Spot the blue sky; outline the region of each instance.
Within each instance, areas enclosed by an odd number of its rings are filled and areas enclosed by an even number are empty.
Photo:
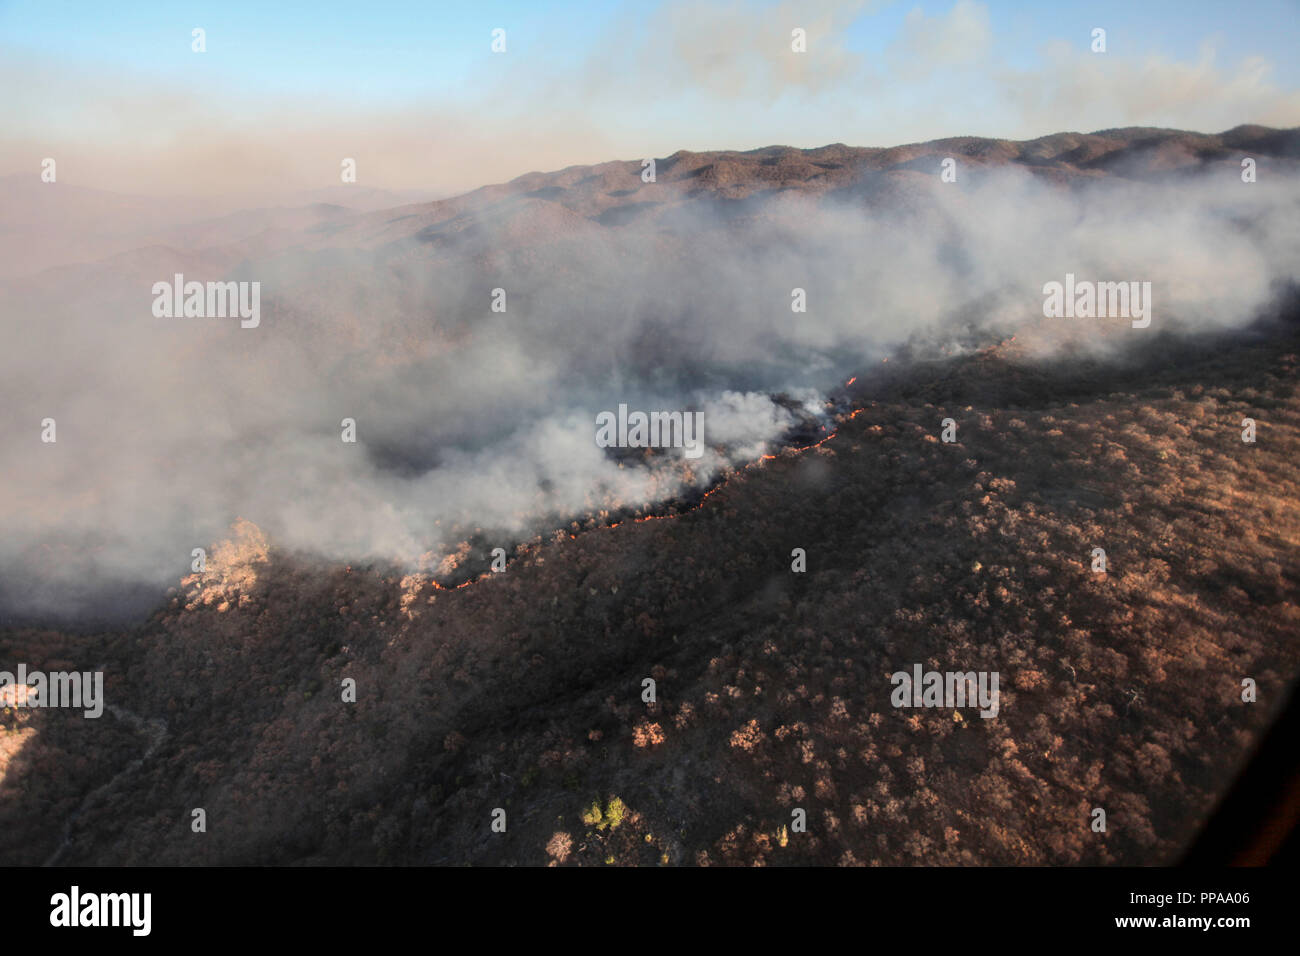
[[[130,69],[161,77],[189,75],[194,65],[186,38],[192,26],[203,26],[209,33],[209,62],[219,64],[225,81],[246,90],[312,92],[335,88],[342,95],[362,99],[454,91],[460,79],[471,74],[487,53],[487,32],[498,25],[508,30],[511,51],[547,64],[570,57],[631,12],[640,19],[654,16],[656,6],[557,0],[457,3],[403,2],[328,3],[233,0],[209,3],[131,2],[116,4],[48,0],[0,1],[0,41],[5,49],[23,51],[85,68],[108,67]],[[1095,26],[1106,27],[1111,50],[1117,53],[1163,53],[1178,59],[1192,58],[1206,39],[1215,39],[1225,63],[1260,54],[1274,62],[1278,82],[1300,86],[1300,5],[1294,0],[1249,0],[1240,4],[1202,0],[1094,0],[1090,2],[989,2],[985,4],[1007,60],[1024,68],[1035,63],[1042,40],[1085,35]],[[951,8],[951,2],[884,2],[853,20],[845,36],[850,50],[881,55],[909,12],[916,8],[933,17]],[[756,16],[775,4],[746,4]]]
[[[1253,0],[1238,4],[1170,0],[1024,3],[974,0],[757,2],[741,0],[672,0],[656,3],[525,2],[433,3],[130,2],[119,4],[0,0],[0,78],[9,92],[7,129],[0,129],[0,174],[30,165],[30,150],[102,150],[92,165],[119,178],[206,131],[250,159],[266,148],[257,137],[277,136],[276,176],[314,175],[309,150],[371,148],[373,184],[411,187],[428,181],[423,155],[438,156],[437,188],[458,188],[534,169],[691,149],[748,148],[775,143],[880,145],[965,134],[1014,138],[1125,125],[1174,125],[1211,132],[1242,122],[1300,125],[1300,7],[1295,0]],[[790,26],[808,29],[809,51],[797,59],[787,49]],[[1106,28],[1108,52],[1100,58],[1089,51],[1090,31]],[[192,27],[206,29],[207,52],[199,57],[189,47]],[[507,29],[507,54],[490,53],[490,30]],[[131,145],[152,150],[155,157],[128,157]]]

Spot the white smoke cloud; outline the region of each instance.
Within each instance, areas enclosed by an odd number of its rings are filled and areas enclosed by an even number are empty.
[[[419,566],[423,555],[441,556],[478,528],[511,542],[602,509],[649,507],[709,482],[725,469],[763,454],[796,420],[769,396],[783,392],[815,415],[822,395],[906,342],[932,350],[1024,323],[1042,325],[1042,286],[1071,272],[1085,279],[1152,281],[1155,321],[1144,331],[1119,322],[1073,320],[1074,343],[1122,350],[1162,331],[1189,332],[1246,323],[1294,273],[1300,257],[1300,183],[1279,173],[1247,186],[1225,165],[1205,175],[1155,183],[1107,180],[1069,189],[1048,185],[1017,169],[965,169],[956,185],[919,173],[867,173],[864,185],[817,200],[701,200],[650,208],[628,225],[602,227],[537,197],[486,198],[451,221],[412,206],[380,219],[355,217],[328,233],[310,230],[276,249],[143,250],[105,265],[65,268],[1,286],[0,439],[4,479],[0,573],[7,610],[41,614],[106,610],[134,588],[161,588],[188,572],[191,548],[209,546],[237,515],[253,520],[280,546],[351,564],[369,558]],[[707,455],[688,466],[678,449],[637,459],[611,455],[595,444],[595,414],[621,404],[648,410],[704,410]],[[225,278],[262,282],[262,326],[244,331],[236,319],[154,319],[150,285],[179,271],[198,280]],[[40,422],[57,419],[58,443],[40,442]],[[339,440],[344,417],[357,420],[358,444]],[[490,311],[491,289],[507,289],[508,312]],[[791,312],[791,289],[807,291],[807,313]]]

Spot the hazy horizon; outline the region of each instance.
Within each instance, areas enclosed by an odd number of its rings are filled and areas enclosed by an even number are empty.
[[[226,211],[339,185],[342,160],[356,160],[356,187],[453,195],[536,171],[693,151],[833,144],[885,147],[958,135],[1020,140],[1061,132],[1147,125],[1212,133],[1248,123],[1280,127],[1300,126],[1300,69],[1289,55],[1297,40],[1295,7],[1270,0],[1241,13],[1228,34],[1214,5],[1073,3],[1037,10],[1001,2],[903,3],[827,0],[810,3],[712,3],[593,9],[574,2],[485,4],[468,11],[404,3],[374,4],[322,18],[292,3],[270,11],[248,3],[186,7],[145,2],[111,14],[90,4],[0,3],[0,77],[9,91],[8,118],[0,137],[0,176],[40,174],[43,159],[56,159],[61,182],[119,193],[221,199]],[[494,30],[504,30],[504,51],[493,53]],[[1094,52],[1097,28],[1105,30],[1105,52]],[[804,31],[804,52],[793,51],[795,29]],[[193,30],[202,29],[203,52],[194,52]]]

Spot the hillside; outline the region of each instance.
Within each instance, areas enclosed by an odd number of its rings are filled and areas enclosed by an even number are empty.
[[[0,780],[0,861],[29,864],[49,859],[69,830],[59,863],[136,864],[1072,864],[1173,862],[1210,810],[1298,671],[1300,395],[1295,390],[1300,331],[1294,306],[1281,318],[1226,337],[1160,341],[1122,365],[1071,355],[1048,365],[1026,359],[1019,339],[946,361],[894,361],[858,376],[833,439],[733,473],[696,507],[667,521],[583,521],[520,546],[506,570],[456,590],[392,568],[327,566],[281,551],[248,522],[141,627],[84,635],[29,629],[0,633],[0,660],[105,669],[109,702],[167,725],[164,740],[134,769],[150,738],[116,716],[89,722],[61,711],[3,711],[10,761]],[[888,674],[916,663],[940,670],[998,670],[1003,682],[1000,716],[892,708]],[[1258,681],[1259,703],[1241,703],[1241,678]],[[957,421],[957,444],[937,441],[943,417]],[[1108,832],[1090,831],[1091,808],[1108,810]],[[207,810],[207,833],[189,832],[193,807]],[[1258,442],[1241,442],[1242,418],[1258,420]],[[807,810],[807,833],[789,832],[794,807]],[[807,550],[807,573],[791,573],[791,549]],[[1106,549],[1108,573],[1090,570],[1092,548]],[[357,703],[341,702],[340,682],[356,679]],[[641,702],[645,677],[657,681],[657,704]],[[508,811],[507,833],[489,828],[496,807]]]

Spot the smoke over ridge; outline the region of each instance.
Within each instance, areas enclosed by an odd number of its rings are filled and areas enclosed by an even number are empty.
[[[253,521],[279,546],[342,562],[376,559],[429,570],[476,528],[504,545],[599,510],[647,507],[708,484],[729,467],[756,458],[800,421],[789,405],[818,416],[828,392],[909,342],[915,355],[940,357],[1026,329],[1044,359],[1081,351],[1119,355],[1161,333],[1185,334],[1244,325],[1291,279],[1300,256],[1300,178],[1282,167],[1248,186],[1226,165],[1207,173],[1140,180],[1107,177],[1064,187],[1015,166],[962,167],[957,183],[943,183],[933,162],[909,170],[864,175],[851,185],[817,194],[774,188],[734,198],[718,190],[674,202],[659,186],[641,183],[639,162],[599,166],[619,201],[588,217],[556,201],[559,185],[366,214],[331,215],[312,225],[205,248],[151,246],[92,265],[66,266],[0,285],[5,340],[0,361],[0,443],[5,481],[0,599],[8,613],[59,615],[101,611],[126,588],[161,588],[188,572],[192,548],[210,546],[238,515]],[[622,403],[636,410],[704,411],[705,454],[694,462],[674,448],[649,456],[612,455],[594,442],[595,416]],[[1096,281],[1151,281],[1153,324],[1135,330],[1126,319],[1044,319],[1042,286],[1069,274]],[[157,318],[150,287],[179,273],[189,282],[226,279],[261,283],[261,325],[242,329],[238,318]],[[356,420],[357,444],[339,440],[344,418]],[[57,421],[57,442],[40,441],[46,418]],[[805,290],[807,312],[791,311],[793,289]],[[727,165],[719,161],[698,178],[726,179]],[[495,289],[505,292],[506,312],[491,311]]]

